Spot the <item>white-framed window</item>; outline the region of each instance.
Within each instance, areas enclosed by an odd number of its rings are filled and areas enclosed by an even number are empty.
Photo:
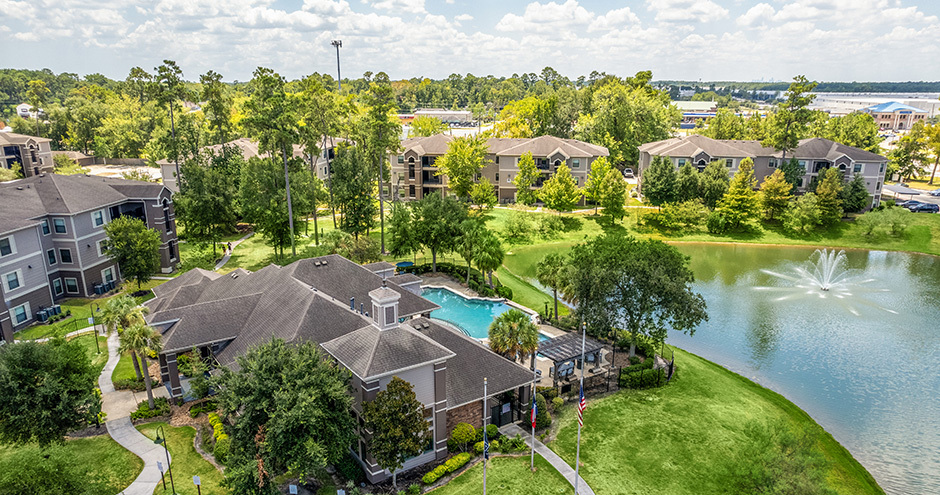
[[[45,235],[50,235],[51,231],[48,219],[43,219],[42,221],[41,219],[41,225],[42,233],[45,237]]]
[[[768,162],[768,166],[771,168],[776,168],[777,166],[777,160],[774,158],[770,158]]]
[[[0,257],[11,255],[16,253],[15,239],[10,235],[9,237],[0,238]]]
[[[79,290],[77,280],[76,278],[64,278],[65,287],[66,293],[73,294],[78,294]]]
[[[734,160],[730,158],[725,159],[725,163],[726,167],[730,168],[733,167]]]
[[[67,233],[66,225],[64,218],[54,218],[53,220],[54,232],[56,233],[63,234]]]
[[[49,265],[52,266],[57,264],[57,258],[56,256],[55,249],[51,249],[47,251],[47,256]]]
[[[21,287],[23,278],[22,275],[22,270],[19,269],[12,272],[7,273],[3,275],[3,283],[6,291],[9,292],[17,289]]]
[[[94,226],[97,227],[104,226],[105,222],[104,210],[99,210],[92,213],[92,218]]]
[[[14,324],[22,324],[30,319],[30,306],[28,302],[23,304],[12,309],[12,315]]]
[[[58,278],[53,280],[53,290],[55,295],[57,296],[62,294],[63,292],[63,286],[61,278]]]
[[[102,276],[102,280],[104,283],[113,282],[114,280],[114,272],[113,267],[109,267],[101,271]]]
[[[103,239],[96,241],[96,245],[99,258],[100,257],[105,256],[104,252],[103,251],[103,243],[106,239]]]
[[[572,159],[572,168],[580,168],[580,159],[574,158],[576,159]]]
[[[69,264],[73,263],[72,256],[70,249],[64,248],[59,248],[59,257],[62,263]]]
[[[682,158],[679,158],[677,161],[678,167],[680,167],[680,168],[686,164],[686,159]]]
[[[853,172],[856,173],[860,173],[862,170],[862,164],[860,163],[855,163],[853,168]]]

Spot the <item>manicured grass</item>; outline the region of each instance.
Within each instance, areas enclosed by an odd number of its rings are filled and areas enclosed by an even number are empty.
[[[203,495],[227,494],[231,492],[222,486],[223,475],[211,464],[201,457],[195,449],[193,444],[196,432],[193,427],[172,427],[160,422],[142,424],[135,428],[150,439],[156,439],[157,427],[162,426],[168,438],[168,446],[172,461],[171,465],[177,493],[181,495],[197,495],[197,490],[193,483],[193,475],[199,475],[201,482],[201,490]],[[162,495],[164,491],[161,483],[155,488],[154,495]],[[170,481],[167,476],[168,490]]]
[[[118,493],[125,489],[137,476],[143,468],[143,461],[138,457],[118,444],[107,435],[103,435],[95,437],[72,439],[59,446],[52,446],[51,449],[63,449],[65,456],[76,460],[87,473],[87,481],[101,489],[103,493]],[[25,449],[39,449],[37,445],[16,446],[0,445],[0,457],[13,457],[20,456]]]
[[[103,336],[98,336],[98,347],[96,348],[93,334],[89,333],[74,337],[71,340],[79,342],[85,348],[86,352],[91,360],[92,365],[96,370],[99,375],[104,367],[108,359],[108,355],[107,338]]]
[[[112,373],[111,380],[114,381],[128,379],[136,379],[137,376],[133,366],[132,358],[130,353],[125,353],[121,355],[118,363]]]
[[[528,455],[517,457],[496,457],[489,460],[487,466],[487,493],[519,495],[551,495],[573,493],[573,488],[564,477],[539,455],[535,457],[536,472],[530,471],[530,457]],[[480,462],[455,478],[447,484],[433,491],[434,495],[474,495],[482,493],[483,478],[482,480],[483,464]]]
[[[913,189],[916,189],[928,191],[932,191],[936,189],[940,189],[940,169],[938,169],[937,175],[934,179],[933,184],[929,184],[930,176],[929,172],[924,176],[918,179],[904,180],[903,182]],[[897,185],[895,181],[890,183],[886,182],[886,185]],[[932,165],[930,169],[932,171]]]
[[[783,397],[719,366],[682,350],[675,349],[678,371],[675,380],[664,388],[642,391],[624,391],[596,400],[589,400],[581,442],[581,475],[597,493],[612,494],[654,493],[661,494],[727,494],[730,481],[728,470],[731,465],[751,462],[738,454],[749,440],[745,433],[745,424],[756,421],[766,424],[782,421],[799,430],[817,429],[820,433],[816,446],[829,462],[827,485],[841,494],[877,494],[883,492],[869,473],[839,444],[804,412]],[[558,419],[560,427],[557,439],[549,446],[573,466],[578,422],[571,406]]]

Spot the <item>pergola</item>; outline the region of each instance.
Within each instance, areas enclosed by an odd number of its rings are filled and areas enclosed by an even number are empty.
[[[581,335],[577,333],[570,333],[544,341],[539,344],[538,354],[552,361],[554,365],[552,374],[553,386],[557,384],[558,380],[574,376],[574,371],[581,368],[580,360],[582,349],[582,342]],[[589,337],[585,339],[584,351],[585,359],[589,364],[593,363],[595,367],[599,367],[603,344],[596,340]]]

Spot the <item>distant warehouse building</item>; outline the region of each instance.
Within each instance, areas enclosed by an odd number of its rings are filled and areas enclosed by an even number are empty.
[[[453,125],[462,124],[468,124],[473,122],[472,112],[468,110],[451,110],[435,108],[431,108],[427,109],[418,109],[414,111],[414,118],[423,117],[431,117],[439,119],[444,123]]]

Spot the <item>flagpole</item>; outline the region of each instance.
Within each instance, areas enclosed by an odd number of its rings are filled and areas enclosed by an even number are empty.
[[[578,495],[579,475],[579,461],[580,451],[581,429],[582,420],[581,422],[580,417],[582,413],[579,409],[579,418],[577,438],[575,473],[574,495]],[[586,332],[586,323],[582,322],[582,338],[581,361],[580,394],[583,398],[583,387],[585,362],[584,359]],[[581,403],[579,401],[579,407],[581,407]],[[583,400],[580,397],[578,401]]]
[[[487,416],[487,378],[484,378],[483,414],[484,443],[483,477],[483,495],[486,495],[486,478],[487,456],[488,458],[487,447],[488,439],[486,438]]]
[[[531,471],[535,471],[534,466],[535,440],[536,414],[536,402],[535,397],[536,393],[537,371],[537,366],[536,357],[533,353],[532,361],[533,365],[532,399],[532,407],[530,407],[532,432],[531,453],[531,465],[530,467]]]

